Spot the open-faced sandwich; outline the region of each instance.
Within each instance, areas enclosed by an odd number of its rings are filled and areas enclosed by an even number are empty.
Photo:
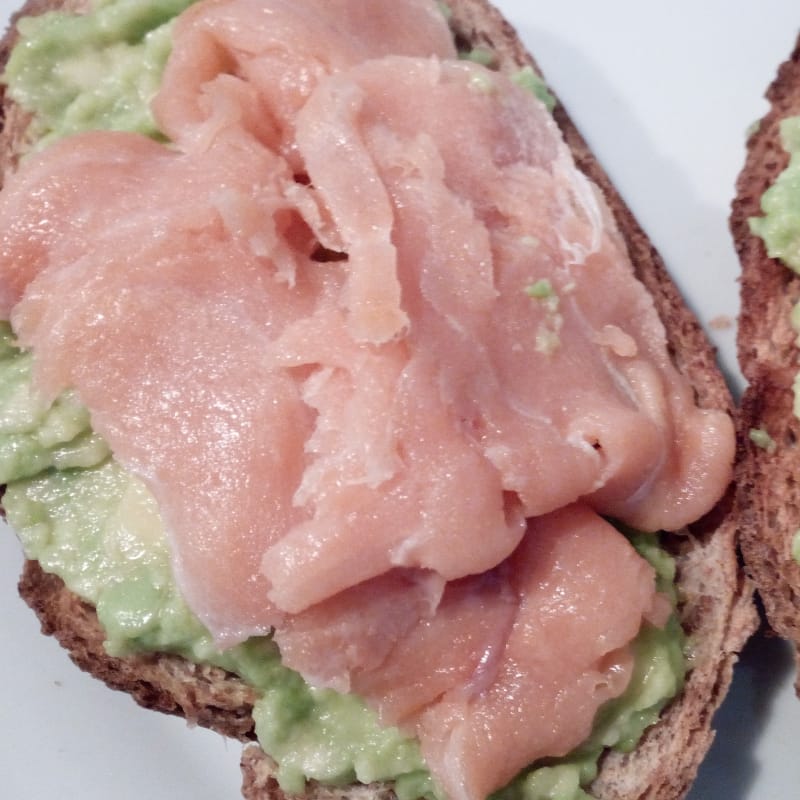
[[[800,493],[797,478],[800,474],[798,353],[800,282],[800,163],[797,155],[800,144],[800,49],[795,48],[766,93],[771,109],[749,135],[746,164],[739,177],[730,225],[742,266],[741,291],[742,304],[738,342],[740,363],[749,385],[742,402],[741,457],[737,479],[742,531],[742,547],[748,570],[756,581],[771,627],[800,647]]]
[[[735,448],[730,397],[706,339],[653,249],[503,18],[481,0],[201,0],[30,4],[7,39],[0,222],[0,317],[4,318],[0,402],[3,507],[28,556],[20,592],[80,666],[146,704],[260,746],[246,749],[244,793],[250,798],[360,794],[414,798],[676,798],[684,795],[711,740],[711,719],[755,616],[736,559],[729,492]]]

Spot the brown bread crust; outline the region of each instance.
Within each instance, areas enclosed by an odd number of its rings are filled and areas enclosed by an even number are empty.
[[[711,718],[727,690],[738,651],[755,626],[750,587],[739,572],[735,551],[736,530],[728,497],[714,511],[683,536],[671,537],[670,546],[677,559],[681,597],[680,615],[691,644],[693,668],[681,697],[668,708],[659,724],[648,731],[635,753],[606,755],[591,792],[602,800],[633,800],[637,798],[672,800],[684,796],[713,738]],[[236,706],[230,701],[245,690],[237,679],[219,672],[208,678],[207,695],[194,691],[197,669],[168,656],[168,667],[162,672],[159,657],[133,659],[129,668],[104,654],[96,616],[52,577],[29,564],[20,587],[24,597],[39,615],[46,633],[54,633],[79,665],[113,686],[131,692],[142,704],[185,715],[192,721],[245,739],[252,733],[242,719],[229,720]],[[664,264],[560,105],[554,113],[579,166],[602,190],[630,251],[637,276],[647,286],[667,331],[670,350],[679,369],[690,379],[700,406],[724,409],[732,414],[732,401],[716,364],[714,351],[666,272]],[[484,0],[450,0],[454,28],[464,45],[489,47],[497,54],[497,67],[509,71],[533,62],[510,24]],[[255,745],[243,753],[243,795],[250,800],[291,800],[276,784],[271,760]],[[340,800],[346,796],[360,800],[388,800],[395,796],[389,784],[332,788],[310,783],[303,797],[319,800]],[[8,103],[3,103],[7,123],[2,167],[13,168],[20,146],[24,145],[26,120]],[[206,714],[197,698],[210,696],[225,712]],[[80,606],[81,615],[54,612],[54,608]],[[47,5],[36,0],[27,7]],[[145,664],[149,670],[145,678],[141,670]],[[165,674],[174,680],[162,683]]]
[[[738,353],[742,370],[749,383],[741,404],[737,503],[741,522],[741,544],[747,568],[756,583],[772,628],[800,648],[800,567],[791,556],[792,537],[800,527],[800,445],[800,421],[793,414],[792,382],[798,370],[797,335],[790,326],[790,312],[800,297],[800,277],[776,259],[768,258],[762,239],[750,233],[748,218],[761,215],[760,201],[763,194],[789,162],[780,142],[779,128],[780,120],[800,113],[800,40],[790,58],[781,67],[766,95],[771,108],[747,142],[747,160],[737,182],[737,195],[732,205],[731,229],[742,267]],[[757,446],[748,438],[749,430],[763,427],[775,441],[774,452]]]
[[[105,636],[93,608],[67,589],[58,577],[44,572],[36,562],[26,561],[19,584],[19,593],[39,617],[43,633],[54,636],[67,651],[76,665],[104,681],[109,687],[127,692],[142,706],[170,714],[184,716],[189,723],[211,728],[222,734],[244,741],[254,739],[252,707],[256,697],[255,691],[219,668],[196,665],[178,656],[164,655],[134,655],[118,658],[108,655],[103,646]]]

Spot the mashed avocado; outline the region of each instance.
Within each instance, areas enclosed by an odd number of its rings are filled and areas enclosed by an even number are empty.
[[[530,66],[526,66],[512,76],[512,80],[520,86],[535,95],[552,113],[556,104],[556,100],[553,94],[549,90],[542,77]]]
[[[780,123],[781,143],[790,156],[789,164],[762,197],[761,204],[763,216],[751,218],[749,222],[751,231],[763,240],[769,257],[779,259],[794,271],[800,273],[800,117],[790,117]],[[794,380],[794,414],[800,418],[800,374]],[[793,308],[791,320],[794,329],[800,336],[800,303]]]
[[[796,272],[800,273],[800,116],[783,120],[780,126],[781,141],[784,148],[790,155],[790,163],[773,184],[762,196],[761,205],[764,216],[750,219],[751,231],[763,239],[769,256],[779,259]]]
[[[194,0],[94,0],[94,13],[78,16],[55,12],[20,20],[18,27],[21,38],[9,59],[4,77],[13,98],[20,106],[36,113],[32,135],[41,147],[62,136],[92,129],[110,129],[137,132],[153,136],[158,134],[148,106],[157,90],[163,68],[171,48],[170,21]]]
[[[47,404],[32,388],[30,380],[31,358],[30,354],[20,354],[13,345],[13,339],[8,325],[0,325],[0,359],[3,366],[0,381],[0,406],[5,410],[0,423],[0,485],[12,479],[34,475],[51,466],[61,469],[92,466],[107,457],[109,452],[104,442],[89,429],[89,416],[71,392],[64,394],[52,405]]]
[[[237,674],[261,692],[253,713],[261,746],[280,763],[278,777],[285,791],[301,791],[307,777],[333,784],[393,779],[400,800],[435,795],[416,742],[381,726],[359,698],[308,687],[299,675],[281,665],[277,648],[269,637],[254,639],[222,653],[178,593],[170,570],[168,549],[156,503],[143,485],[114,461],[102,439],[91,431],[87,412],[69,392],[49,405],[31,388],[31,356],[16,349],[8,326],[0,326],[0,479],[8,485],[2,504],[28,555],[62,578],[70,589],[94,605],[106,631],[108,652],[117,655],[142,651],[163,651],[219,666]],[[4,78],[15,101],[34,114],[34,132],[41,145],[71,133],[96,128],[124,130],[159,136],[148,108],[170,48],[170,20],[192,0],[96,0],[93,13],[77,18],[56,12],[20,22],[21,41],[10,59]],[[496,795],[499,800],[580,800],[597,771],[597,759],[606,746],[629,751],[682,685],[685,668],[682,631],[674,617],[664,631],[645,626],[635,642],[636,668],[626,694],[602,708],[589,741],[571,755],[537,765]],[[632,536],[633,545],[656,567],[661,590],[673,592],[674,565],[653,537]],[[521,72],[518,81],[549,101],[544,86],[534,73]]]
[[[763,216],[750,218],[749,223],[751,232],[763,240],[769,257],[778,259],[795,272],[800,273],[800,116],[784,119],[780,124],[781,144],[790,156],[789,164],[760,199]],[[793,382],[794,400],[794,414],[800,419],[800,372]],[[800,302],[794,306],[791,317],[791,323],[800,343]],[[800,564],[800,549],[795,541],[792,551],[793,559]],[[759,446],[763,446],[750,432],[750,438]],[[775,449],[775,443],[770,441],[771,450]]]
[[[754,428],[749,430],[748,435],[749,440],[758,447],[766,451],[771,454],[775,452],[777,446],[775,441],[764,428]]]

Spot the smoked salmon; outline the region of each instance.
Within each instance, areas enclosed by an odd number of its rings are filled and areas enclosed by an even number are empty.
[[[651,570],[603,515],[649,531],[679,529],[711,508],[729,483],[734,439],[727,414],[699,409],[668,354],[663,328],[646,289],[635,280],[625,248],[599,192],[577,169],[545,105],[506,76],[457,58],[447,23],[434,1],[206,0],[193,5],[175,24],[173,50],[153,112],[168,144],[114,131],[79,134],[28,157],[0,193],[0,314],[10,318],[21,344],[33,351],[36,385],[48,397],[74,389],[119,461],[148,484],[163,514],[181,592],[222,648],[273,630],[285,662],[313,683],[362,694],[384,720],[417,734],[434,778],[451,800],[481,800],[538,757],[566,754],[587,736],[599,705],[623,692],[631,672],[630,641],[662,605]]]

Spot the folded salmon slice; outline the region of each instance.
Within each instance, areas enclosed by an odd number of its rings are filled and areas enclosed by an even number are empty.
[[[294,120],[320,78],[356,63],[389,54],[454,58],[456,54],[452,36],[437,5],[429,0],[406,0],[390,3],[367,0],[241,0],[207,0],[189,8],[177,21],[173,49],[153,110],[161,130],[184,148],[202,151],[224,126],[242,126],[263,143],[285,155],[299,171],[303,162],[295,156]]]
[[[4,194],[6,277],[1,298],[6,316],[25,291],[26,300],[13,314],[22,337],[43,335],[53,357],[37,363],[38,385],[53,397],[65,385],[75,385],[92,412],[93,424],[116,449],[117,457],[148,482],[174,535],[175,570],[189,602],[223,645],[269,630],[283,615],[267,598],[268,583],[260,568],[266,547],[309,515],[294,498],[302,479],[315,408],[305,402],[318,375],[307,388],[308,367],[293,368],[275,345],[289,320],[326,320],[343,291],[341,266],[322,267],[309,259],[318,244],[295,207],[304,193],[287,158],[264,144],[264,102],[252,73],[289,92],[285,61],[294,63],[305,94],[325,72],[373,55],[399,51],[424,56],[454,56],[453,40],[434,3],[413,1],[393,8],[383,3],[218,2],[195,6],[179,22],[179,34],[155,114],[177,144],[169,147],[126,134],[89,134],[61,144],[29,162],[18,175],[17,194]],[[305,31],[306,50],[286,47],[285,34]],[[77,301],[69,309],[52,305],[47,298],[73,293]],[[294,105],[301,102],[293,94],[275,107],[275,120]],[[150,459],[142,449],[144,429],[149,431]],[[178,439],[195,452],[176,452]],[[230,562],[221,570],[220,551]]]
[[[510,582],[519,599],[519,608],[501,657],[496,659],[492,676],[480,675],[475,683],[457,686],[421,714],[417,726],[424,757],[451,800],[480,800],[515,777],[524,767],[541,757],[565,755],[589,736],[598,706],[622,693],[631,679],[632,657],[627,647],[655,602],[652,570],[615,529],[586,507],[576,505],[532,521],[529,532],[511,561]]]
[[[391,55],[343,68],[341,52],[363,56],[347,31],[331,30],[333,75],[319,75],[293,120],[293,150],[310,182],[299,183],[283,150],[268,147],[247,125],[250,113],[233,114],[243,89],[212,95],[228,121],[220,127],[210,105],[203,122],[181,109],[177,77],[166,82],[158,104],[174,111],[171,148],[125,134],[97,133],[75,138],[30,161],[10,182],[2,199],[5,303],[23,342],[37,351],[37,379],[51,394],[70,385],[78,390],[119,459],[149,482],[169,523],[179,577],[189,601],[222,643],[270,628],[283,612],[295,613],[397,567],[430,570],[449,580],[491,569],[510,554],[522,537],[525,519],[584,498],[596,509],[647,529],[681,527],[719,497],[730,475],[731,422],[724,414],[700,411],[668,359],[661,324],[643,287],[634,280],[619,237],[594,189],[576,170],[551,118],[528,93],[475,64]],[[197,4],[177,28],[178,71],[188,43],[215,30],[215,62],[268,102],[247,78],[249,60],[276,49],[272,31],[223,58],[226,43],[240,27],[264,28],[253,2]],[[318,241],[337,241],[348,259],[319,263],[312,258]],[[225,576],[235,574],[255,599],[231,604]],[[223,476],[211,505],[200,502],[200,476]],[[139,358],[138,330],[158,339],[158,357]],[[214,431],[237,443],[222,465]],[[543,278],[552,290],[545,298],[528,295]],[[185,308],[186,328],[178,332],[173,308]],[[197,125],[206,129],[204,150],[195,148]],[[187,418],[209,434],[187,436]],[[172,294],[159,304],[155,285]]]
[[[268,551],[264,563],[274,603],[293,611],[345,587],[348,579],[362,580],[397,565],[434,569],[449,579],[487,569],[514,549],[514,530],[504,533],[495,500],[495,518],[484,521],[485,536],[470,533],[478,491],[504,492],[507,521],[545,513],[584,497],[598,510],[646,529],[677,528],[696,517],[726,484],[732,457],[731,422],[725,415],[696,409],[691,390],[668,360],[662,327],[646,291],[631,275],[631,266],[602,202],[575,167],[548,114],[532,112],[534,101],[504,79],[471,64],[390,57],[374,60],[323,79],[296,118],[297,143],[316,194],[339,230],[349,257],[345,305],[351,341],[384,345],[382,353],[397,351],[383,342],[389,330],[411,351],[406,369],[398,372],[396,405],[407,396],[419,417],[433,421],[437,431],[454,433],[475,474],[472,492],[462,493],[437,528],[445,553],[417,546],[419,525],[408,523],[401,548],[381,537],[367,536],[362,513],[399,521],[391,502],[395,484],[387,483],[377,507],[361,499],[338,455],[345,447],[331,448],[325,484],[319,483],[313,519],[291,531]],[[386,311],[385,328],[366,332],[389,302],[386,293],[371,291],[374,281],[387,287],[396,274],[403,292],[397,314]],[[431,431],[419,422],[405,441],[407,474],[423,479],[408,442],[431,442]],[[463,541],[473,542],[467,562],[445,544],[452,528]],[[360,437],[342,416],[327,425],[342,432],[342,443]],[[532,299],[526,290],[546,276],[553,294]],[[423,375],[434,392],[407,391],[410,375]],[[397,320],[402,313],[411,321],[405,334]],[[352,381],[362,381],[365,370],[352,370]],[[315,407],[323,407],[325,387],[321,387]],[[472,450],[482,455],[490,469],[484,469]],[[327,402],[336,415],[342,403]],[[307,364],[320,361],[309,351]]]
[[[620,533],[584,504],[576,504],[531,521],[526,535],[509,560],[485,574],[448,583],[434,612],[400,601],[388,576],[344,592],[338,601],[325,603],[293,617],[277,635],[284,662],[325,684],[354,690],[376,706],[384,723],[398,724],[420,738],[424,757],[441,788],[451,800],[481,800],[514,778],[525,767],[541,757],[564,755],[588,738],[598,706],[622,693],[631,678],[632,658],[627,646],[663,599],[655,593],[653,571]],[[396,645],[388,649],[385,623],[396,636]],[[366,645],[367,658],[352,658],[354,648]],[[415,612],[420,615],[417,624],[407,624]],[[364,602],[374,592],[378,602]],[[414,589],[404,597],[420,597]],[[402,613],[403,631],[396,625]]]
[[[679,528],[711,507],[730,481],[733,431],[727,415],[696,408],[690,387],[671,365],[660,320],[629,261],[602,197],[577,170],[545,107],[503,76],[455,59],[447,25],[433,2],[254,2],[218,0],[195,4],[175,26],[175,47],[155,109],[169,146],[119,132],[82,134],[28,158],[0,193],[0,314],[10,315],[21,343],[33,350],[37,385],[49,396],[74,387],[119,461],[147,482],[162,509],[181,591],[222,647],[274,628],[286,661],[317,683],[362,692],[383,717],[418,733],[437,780],[453,798],[481,798],[533,758],[563,752],[584,737],[599,704],[625,688],[629,642],[654,603],[651,571],[598,515],[611,515],[648,530]],[[524,719],[554,719],[547,733],[527,722],[522,739],[514,733]],[[616,555],[613,563],[594,568],[603,550]],[[428,672],[415,653],[430,651]]]

